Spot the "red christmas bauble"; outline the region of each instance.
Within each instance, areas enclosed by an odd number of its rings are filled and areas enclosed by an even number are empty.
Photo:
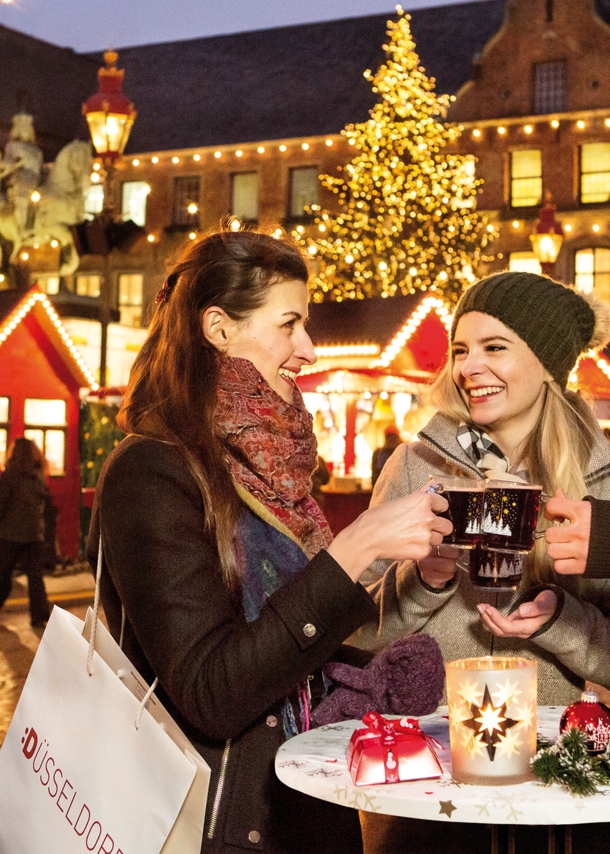
[[[581,699],[568,706],[563,713],[560,722],[560,733],[572,728],[576,728],[584,732],[587,738],[587,746],[589,753],[594,754],[602,753],[610,741],[610,709],[598,700],[597,694],[592,691],[584,691],[581,695]]]

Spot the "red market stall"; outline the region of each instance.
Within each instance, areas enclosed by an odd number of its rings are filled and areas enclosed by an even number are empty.
[[[9,445],[17,437],[24,436],[36,442],[43,451],[48,463],[51,495],[59,512],[57,524],[57,544],[62,555],[69,558],[77,558],[79,546],[80,475],[79,464],[79,411],[81,390],[97,386],[94,378],[47,297],[37,286],[25,292],[14,290],[0,291],[0,464],[3,463]]]

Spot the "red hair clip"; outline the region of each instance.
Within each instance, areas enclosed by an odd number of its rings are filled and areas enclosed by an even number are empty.
[[[155,303],[159,304],[168,300],[175,286],[177,281],[176,277],[172,274],[165,280],[162,287],[158,292],[155,299]]]

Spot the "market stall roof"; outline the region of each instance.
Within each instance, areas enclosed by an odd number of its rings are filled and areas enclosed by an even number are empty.
[[[26,291],[12,289],[0,291],[0,349],[20,323],[24,323],[49,360],[54,361],[58,355],[79,388],[98,387],[95,379],[78,349],[63,326],[57,313],[46,295],[36,285]]]
[[[377,368],[344,368],[338,367],[318,371],[312,370],[298,376],[297,381],[301,392],[348,393],[359,394],[368,391],[384,391],[390,393],[400,392],[417,393],[417,386],[429,381],[431,375],[426,372],[396,372],[389,369]]]
[[[580,359],[575,372],[578,383],[573,383],[570,377],[571,384],[596,400],[610,400],[610,364],[608,348],[605,350],[590,356],[585,356]]]
[[[334,353],[340,358],[349,355],[349,346],[375,345],[370,354],[370,367],[394,368],[394,373],[424,372],[428,378],[439,370],[445,362],[447,351],[447,321],[450,315],[449,309],[440,298],[420,292],[412,295],[337,302],[314,303],[310,305],[310,320],[307,329],[319,354],[329,356]],[[413,381],[425,381],[421,378]]]

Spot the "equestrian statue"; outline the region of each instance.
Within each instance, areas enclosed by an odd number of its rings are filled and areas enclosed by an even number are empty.
[[[24,112],[13,116],[10,137],[0,158],[0,241],[3,249],[2,266],[5,269],[14,263],[22,246],[45,245],[57,240],[60,247],[60,259],[59,276],[74,274],[78,266],[79,259],[70,228],[85,220],[85,196],[89,187],[93,160],[90,143],[75,139],[63,147],[52,165],[44,166],[42,152],[36,144],[32,116]]]

